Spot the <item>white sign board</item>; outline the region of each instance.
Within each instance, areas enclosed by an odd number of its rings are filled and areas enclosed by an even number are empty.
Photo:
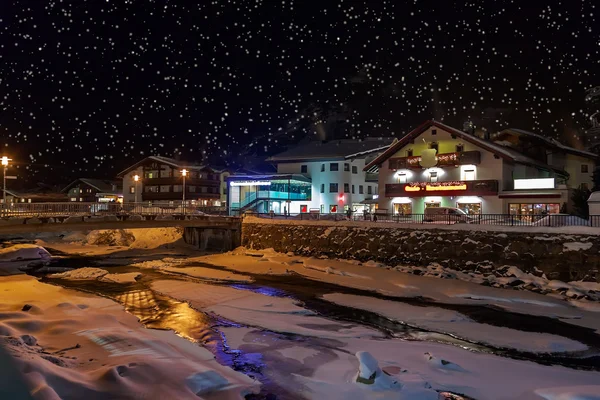
[[[234,187],[239,186],[267,186],[271,185],[271,181],[234,181],[229,184]]]
[[[555,178],[539,178],[537,179],[514,179],[514,189],[517,190],[546,189],[555,189]]]

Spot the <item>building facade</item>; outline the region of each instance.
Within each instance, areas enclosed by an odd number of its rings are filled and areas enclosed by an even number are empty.
[[[79,178],[72,182],[62,190],[62,193],[66,194],[68,201],[73,202],[121,202],[123,197],[121,182],[119,181],[97,179],[85,178]]]
[[[480,138],[435,121],[428,121],[396,142],[384,153],[366,165],[365,171],[379,173],[379,209],[390,214],[421,214],[429,207],[452,207],[459,208],[470,214],[512,214],[527,215],[559,213],[570,207],[570,189],[591,185],[591,173],[595,166],[596,160],[593,154],[574,149],[525,131],[507,130],[490,139]],[[532,149],[528,153],[524,148]]]
[[[149,156],[119,173],[124,189],[123,198],[125,202],[148,202],[154,204],[171,204],[180,203],[184,198],[184,178],[182,172],[185,168],[187,172],[185,178],[185,200],[193,205],[201,207],[220,207],[225,197],[223,193],[223,183],[226,172],[209,167],[158,156]],[[134,180],[137,175],[138,181]]]
[[[361,141],[341,140],[324,142],[318,141],[307,143],[271,157],[267,161],[276,165],[277,172],[273,174],[261,174],[232,175],[228,178],[229,208],[232,213],[237,213],[252,210],[260,212],[273,212],[277,214],[320,213],[333,213],[370,211],[375,207],[378,190],[378,182],[376,174],[363,172],[366,163],[388,148],[392,139],[382,138],[369,138]]]

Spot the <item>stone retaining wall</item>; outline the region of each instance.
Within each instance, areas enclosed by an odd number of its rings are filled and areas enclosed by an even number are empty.
[[[244,221],[242,228],[242,245],[256,249],[272,248],[279,252],[293,252],[297,255],[379,261],[392,266],[401,265],[426,265],[434,263],[460,270],[473,270],[479,267],[500,267],[506,265],[514,265],[524,271],[540,275],[545,272],[547,279],[558,279],[566,282],[575,280],[600,281],[600,235],[545,233],[528,232],[526,228],[518,232],[499,232],[478,230],[452,229],[415,229],[400,227],[372,226],[327,224],[296,221],[261,221],[252,218],[250,222]]]

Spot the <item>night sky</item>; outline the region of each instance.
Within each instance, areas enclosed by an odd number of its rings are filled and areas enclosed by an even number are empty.
[[[400,136],[427,119],[435,118],[460,128],[468,118],[493,131],[509,126],[533,130],[578,146],[577,130],[584,129],[590,109],[584,101],[585,90],[600,83],[600,5],[594,0],[533,1],[517,0],[434,1],[430,0],[272,0],[74,0],[70,1],[0,0],[0,132],[3,151],[17,162],[20,182],[65,181],[75,177],[113,177],[118,171],[145,156],[156,154],[231,166],[252,155],[269,153],[308,134],[325,133],[330,137]]]

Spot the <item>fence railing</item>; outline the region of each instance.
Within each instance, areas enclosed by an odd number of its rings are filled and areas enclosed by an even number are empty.
[[[467,215],[445,214],[405,214],[355,213],[350,215],[343,213],[331,213],[327,214],[315,213],[287,214],[263,213],[246,212],[244,216],[256,216],[261,218],[299,220],[349,221],[361,221],[406,224],[467,224],[509,226],[557,227],[566,226],[583,226],[600,227],[600,215],[593,215],[586,219],[575,216],[562,214],[536,215],[501,214],[475,214]]]
[[[0,217],[7,218],[58,217],[112,215],[146,215],[150,216],[167,215],[200,215],[204,214],[217,215],[226,215],[226,211],[225,207],[208,207],[190,203],[174,202],[171,204],[153,204],[148,202],[140,203],[111,203],[107,202],[99,203],[69,202],[62,202],[60,203],[18,203],[0,204]]]

